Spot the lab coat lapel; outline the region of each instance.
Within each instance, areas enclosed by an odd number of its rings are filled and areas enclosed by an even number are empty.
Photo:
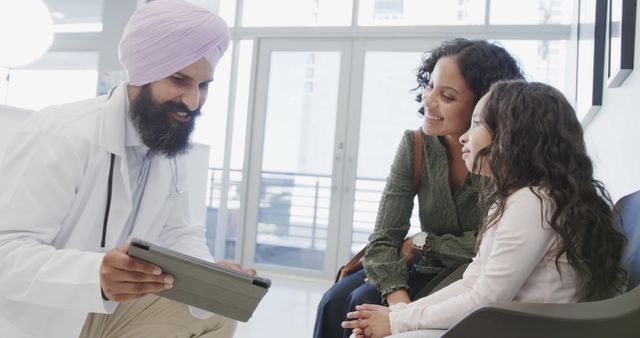
[[[106,151],[108,156],[112,153],[116,155],[116,163],[121,175],[121,182],[116,182],[125,186],[123,191],[126,195],[126,199],[131,206],[131,193],[129,183],[129,176],[125,148],[126,112],[129,109],[128,98],[126,91],[127,87],[126,83],[122,83],[110,93],[107,104],[104,109],[99,143]],[[116,183],[114,174],[114,187]]]
[[[114,167],[113,178],[112,196],[107,227],[106,245],[105,248],[110,248],[116,245],[128,217],[132,208],[131,195],[131,191],[125,146],[126,112],[129,106],[127,100],[126,90],[127,86],[126,83],[122,83],[110,94],[108,101],[103,112],[102,123],[100,131],[99,142],[100,146],[105,149],[105,175],[109,175],[108,174],[111,153],[116,155]]]
[[[144,193],[143,193],[138,214],[136,220],[132,233],[135,237],[136,233],[142,235],[146,234],[151,227],[156,226],[163,226],[163,224],[153,224],[153,223],[165,202],[166,202],[170,187],[171,175],[169,161],[160,155],[156,155],[152,159],[148,177]]]

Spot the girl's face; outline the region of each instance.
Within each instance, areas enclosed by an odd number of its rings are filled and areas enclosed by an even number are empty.
[[[482,121],[482,113],[487,100],[489,96],[489,92],[479,100],[473,111],[470,128],[460,137],[459,141],[463,145],[462,152],[462,158],[465,162],[467,168],[470,172],[474,171],[474,165],[478,152],[491,144],[492,140],[491,133]],[[491,176],[488,159],[484,157],[479,164],[480,166],[480,171],[474,173],[485,176]]]
[[[444,136],[451,135],[457,138],[468,129],[471,114],[475,104],[475,99],[473,93],[460,73],[458,65],[456,61],[453,57],[443,57],[438,60],[430,77],[430,81],[423,90],[422,96],[425,114],[423,124],[423,130],[426,134],[436,136]]]

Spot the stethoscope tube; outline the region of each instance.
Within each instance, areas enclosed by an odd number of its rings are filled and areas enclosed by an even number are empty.
[[[104,218],[103,221],[103,226],[101,242],[101,248],[105,248],[106,233],[109,214],[111,201],[112,192],[113,176],[113,171],[115,159],[115,154],[111,153],[110,166],[108,182],[108,186],[107,199]]]
[[[101,241],[101,248],[105,248],[106,233],[111,201],[112,191],[113,175],[113,171],[115,159],[115,154],[111,153],[110,166],[108,182],[108,189],[105,213],[103,220],[103,227]],[[114,91],[119,87],[114,87],[109,90],[107,95],[107,99],[110,99]]]

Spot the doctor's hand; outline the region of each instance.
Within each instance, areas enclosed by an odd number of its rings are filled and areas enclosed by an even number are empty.
[[[244,272],[252,275],[256,275],[257,274],[255,269],[251,268],[244,268],[239,265],[239,264],[229,261],[224,260],[220,261],[216,261],[216,265],[217,264],[221,266],[235,270]]]
[[[162,273],[161,269],[154,265],[132,257],[128,256],[130,246],[129,242],[122,247],[109,250],[103,258],[100,268],[100,277],[102,293],[104,299],[120,302],[138,298],[167,289],[172,288],[174,280],[172,276]]]

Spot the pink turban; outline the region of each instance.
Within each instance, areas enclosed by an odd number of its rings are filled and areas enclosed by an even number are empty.
[[[191,65],[203,57],[208,61],[213,70],[228,47],[229,41],[229,30],[223,19],[205,9],[182,0],[155,0],[144,5],[135,11],[129,20],[119,45],[119,59],[126,72],[129,85],[141,86],[167,77],[174,73]]]

